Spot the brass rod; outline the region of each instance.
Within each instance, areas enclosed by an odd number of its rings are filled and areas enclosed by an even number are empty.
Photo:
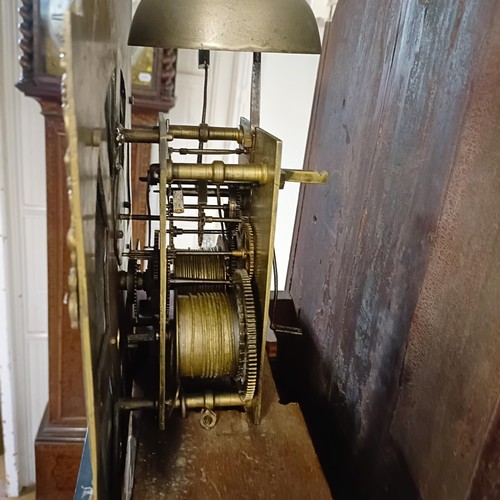
[[[194,181],[205,180],[220,184],[228,181],[237,182],[255,182],[261,184],[266,184],[269,179],[268,171],[268,167],[265,163],[237,164],[227,164],[221,161],[215,161],[210,164],[200,164],[178,163],[168,162],[167,173],[167,177],[168,181]]]
[[[156,406],[155,402],[151,400],[131,398],[122,398],[115,402],[115,409],[119,411],[128,411],[144,409],[154,409]]]
[[[133,250],[126,252],[121,253],[124,257],[135,258],[148,258],[153,256],[153,250]]]
[[[281,169],[281,185],[285,182],[296,182],[300,183],[321,184],[326,184],[329,176],[327,171],[323,171],[321,172],[305,170]]]
[[[225,209],[227,208],[227,204],[225,205],[208,205],[204,206],[204,209],[207,210],[211,210]],[[198,209],[200,205],[196,204],[184,204],[184,209]]]
[[[215,284],[219,284],[223,285],[227,284],[231,284],[231,280],[220,280],[204,279],[182,278],[171,278],[169,281],[170,284],[175,285],[198,284],[206,284],[210,285]]]
[[[170,148],[171,153],[177,153],[181,155],[210,155],[215,154],[219,155],[234,154],[241,154],[245,153],[245,150],[240,148],[234,149],[200,149],[178,148]]]
[[[182,403],[180,398],[176,400],[175,407],[180,408],[184,402],[185,408],[194,408],[233,407],[244,406],[244,402],[238,393],[207,393],[203,394],[190,394],[182,396]]]
[[[197,229],[193,229],[175,228],[174,231],[177,235],[190,234],[198,234],[198,230]],[[222,232],[219,228],[219,230],[211,229],[204,229],[204,234],[211,234],[218,235],[222,234]]]
[[[185,197],[186,196],[193,196],[193,197],[197,196],[198,192],[193,187],[192,189],[188,188],[180,188],[172,187],[172,191],[182,190]],[[217,194],[216,189],[210,189],[210,187],[207,191],[207,196],[210,197],[217,197]],[[220,197],[223,198],[228,198],[229,196],[229,192],[225,189],[221,189]]]
[[[243,140],[243,131],[241,128],[227,127],[217,127],[205,125],[196,126],[180,125],[170,125],[169,132],[176,139],[194,139],[203,142],[207,142],[208,140],[212,140],[235,141],[239,143]]]
[[[119,214],[118,217],[120,220],[157,221],[161,220],[159,215],[135,214]],[[241,222],[241,218],[224,218],[208,216],[204,216],[205,223],[225,222],[230,223],[237,223]],[[198,222],[201,218],[197,216],[178,216],[166,216],[166,221],[185,222]]]
[[[197,140],[203,142],[210,140],[235,141],[239,143],[243,142],[244,134],[242,128],[224,127],[214,127],[206,125],[195,126],[177,125],[170,125],[164,136],[167,142],[176,139],[188,139]],[[158,143],[160,139],[160,132],[159,127],[143,128],[136,127],[131,129],[123,128],[118,131],[117,136],[118,142],[147,143]]]
[[[237,223],[241,222],[241,218],[230,218],[220,217],[204,216],[203,218],[206,223],[225,222],[230,223]],[[194,216],[168,216],[167,219],[178,222],[198,222],[200,219],[200,217]]]
[[[168,289],[167,274],[167,249],[166,234],[167,227],[166,204],[167,192],[166,194],[168,153],[167,141],[165,137],[167,129],[166,122],[166,118],[163,113],[159,113],[160,135],[159,147],[160,163],[160,198],[159,202],[160,216],[159,248],[160,254],[160,301],[159,346],[159,410],[158,414],[160,430],[165,430],[165,424],[166,378],[166,344],[167,310],[166,311]]]
[[[124,128],[119,130],[117,138],[117,142],[142,143],[158,143],[159,139],[159,127],[154,127],[152,128],[142,128],[126,129]]]
[[[174,250],[176,256],[179,255],[187,255],[206,256],[208,257],[216,255],[221,256],[230,256],[243,257],[247,253],[241,250],[227,251],[207,251],[193,250],[183,249],[181,250]]]

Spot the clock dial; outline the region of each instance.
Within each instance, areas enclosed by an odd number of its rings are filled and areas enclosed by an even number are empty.
[[[131,63],[132,83],[133,85],[148,86],[152,86],[153,77],[154,49],[150,47],[131,47]]]
[[[61,76],[60,59],[59,55],[64,41],[64,20],[65,14],[71,4],[71,0],[40,0],[40,13],[42,41],[44,49],[44,69],[47,74],[57,76]]]
[[[81,0],[22,0],[23,9],[21,11],[22,25],[20,47],[22,51],[21,64],[23,70],[21,78],[17,85],[26,94],[36,96],[42,95],[57,98],[60,94],[60,79],[63,73],[60,64],[60,54],[64,45],[65,19],[73,1],[81,2]],[[174,100],[173,93],[175,77],[175,67],[176,51],[145,47],[129,47],[132,89],[135,99],[135,109],[151,110],[156,109],[166,111],[173,105]],[[118,0],[123,3],[130,2],[134,14],[141,0]],[[91,0],[97,5],[102,0]]]
[[[155,53],[153,48],[149,47],[131,47],[131,68],[132,84],[140,86],[151,86],[153,82],[154,60]],[[132,0],[132,18],[134,14],[141,0]]]

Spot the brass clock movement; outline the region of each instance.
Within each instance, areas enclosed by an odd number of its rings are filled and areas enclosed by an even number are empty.
[[[209,0],[77,0],[25,0],[20,12],[23,79],[17,86],[32,96],[61,101],[67,142],[65,161],[71,222],[67,240],[72,258],[68,284],[69,319],[80,330],[87,425],[88,462],[93,482],[86,488],[95,500],[119,498],[210,498],[195,491],[207,463],[227,462],[236,480],[230,488],[231,479],[222,466],[207,474],[216,491],[229,488],[227,498],[249,498],[242,491],[257,481],[267,485],[270,499],[295,489],[281,472],[297,477],[300,468],[317,470],[315,490],[320,498],[326,498],[327,490],[299,409],[281,406],[270,382],[265,353],[271,297],[271,279],[279,191],[287,181],[325,184],[327,173],[281,169],[281,141],[260,127],[260,85],[262,52],[319,53],[320,41],[316,20],[306,0]],[[249,118],[229,127],[206,123],[210,49],[253,52]],[[199,67],[206,73],[200,124],[174,124],[164,112],[173,102],[172,70],[177,48],[199,50]],[[151,164],[148,153],[135,173],[129,152],[139,144],[159,147],[159,162]],[[156,110],[156,125],[134,122],[130,107],[133,98],[143,107]],[[277,464],[277,456],[284,465],[279,469],[259,469],[248,483],[242,482],[249,463]],[[134,183],[147,193],[144,203],[134,204]],[[134,234],[133,221],[146,221],[147,235]],[[186,496],[180,496],[175,483],[183,484]],[[161,467],[156,459],[173,454]],[[193,243],[186,245],[185,235],[193,235]]]
[[[68,240],[72,253],[70,313],[81,332],[89,446],[94,498],[161,498],[152,483],[169,482],[159,490],[170,495],[165,498],[207,498],[194,495],[178,496],[172,482],[196,481],[196,475],[157,467],[156,456],[182,451],[173,443],[194,438],[196,445],[189,453],[190,464],[205,438],[212,442],[206,449],[222,446],[219,455],[260,453],[253,441],[264,440],[263,450],[277,449],[290,438],[281,433],[286,417],[297,423],[293,443],[305,433],[292,410],[282,410],[275,396],[274,417],[265,402],[265,344],[268,327],[273,251],[279,190],[288,181],[319,184],[327,183],[327,172],[281,169],[281,141],[259,125],[261,52],[319,53],[319,33],[313,13],[305,0],[255,0],[243,2],[223,0],[142,0],[137,7],[132,23],[120,0],[107,0],[108,14],[96,16],[92,1],[82,1],[83,13],[71,12],[65,27],[63,105],[68,142],[67,161],[72,224]],[[199,66],[206,74],[200,124],[174,124],[165,113],[158,112],[156,126],[142,127],[130,123],[126,97],[130,83],[130,57],[127,41],[132,47],[173,47],[199,50]],[[253,51],[250,115],[231,128],[206,122],[209,50]],[[126,152],[132,143],[158,144],[160,162],[151,164],[148,157],[140,169],[140,180],[148,194],[145,203],[133,210]],[[131,221],[146,221],[149,226],[147,237],[131,234]],[[135,474],[135,466],[150,462],[155,478],[143,481],[148,474]],[[152,448],[146,447],[145,430],[152,431]],[[246,498],[237,487],[227,498]],[[186,245],[185,235],[195,236],[191,246]],[[178,454],[169,464],[185,463]],[[280,489],[287,486],[282,476]]]

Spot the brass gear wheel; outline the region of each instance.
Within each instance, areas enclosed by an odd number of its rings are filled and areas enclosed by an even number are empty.
[[[127,283],[126,309],[128,318],[132,321],[137,318],[137,300],[138,278],[138,264],[136,259],[129,259],[128,263],[126,283]]]
[[[255,394],[257,384],[258,368],[258,350],[256,317],[255,313],[254,300],[250,278],[245,269],[238,269],[234,272],[233,279],[233,283],[235,287],[240,330],[240,338],[238,368],[236,379],[241,394],[245,402],[251,401]]]
[[[229,193],[227,209],[227,216],[230,218],[236,218],[240,217],[241,213],[242,199],[240,191],[238,188],[230,188]]]
[[[170,277],[174,262],[174,254],[171,248],[167,246],[167,264],[166,268],[167,278],[167,282],[166,305],[166,317],[168,322],[170,315]]]
[[[239,229],[238,233],[239,247],[246,251],[246,257],[244,260],[244,266],[250,278],[252,278],[254,274],[255,258],[255,252],[254,233],[253,228],[250,222],[242,222]]]

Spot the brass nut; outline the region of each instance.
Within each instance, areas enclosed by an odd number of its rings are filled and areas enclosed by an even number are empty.
[[[200,418],[200,424],[204,429],[209,430],[215,426],[217,422],[217,416],[214,411],[211,410],[207,408],[205,408],[201,411]]]

